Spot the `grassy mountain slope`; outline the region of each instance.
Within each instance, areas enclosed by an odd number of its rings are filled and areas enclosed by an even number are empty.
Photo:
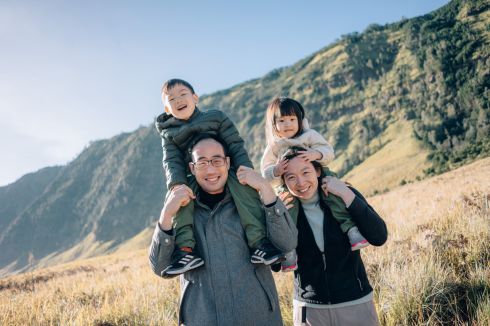
[[[60,173],[61,167],[47,167],[36,172],[25,175],[14,183],[0,188],[0,210],[0,230],[4,229],[11,223],[13,218],[17,217],[21,212],[31,205],[34,200],[40,196],[45,191],[47,187],[56,177]]]
[[[337,157],[331,167],[367,194],[379,193],[405,182],[454,168],[490,153],[490,111],[489,107],[490,53],[489,33],[490,19],[488,1],[471,1],[455,0],[438,10],[424,16],[384,26],[372,25],[363,32],[350,34],[291,66],[274,70],[262,78],[251,80],[222,91],[201,97],[201,109],[218,108],[230,115],[244,137],[254,162],[258,162],[265,146],[263,119],[267,103],[276,95],[292,96],[303,103],[312,126],[323,134],[335,148]],[[40,194],[21,207],[2,211],[0,235],[0,275],[113,251],[132,237],[134,246],[142,243],[146,226],[156,219],[162,204],[164,179],[162,175],[160,142],[153,127],[149,126],[105,140],[92,143],[74,161],[62,168]],[[2,197],[0,189],[0,207],[8,207],[7,197]],[[128,243],[119,250],[127,250],[132,244]]]
[[[383,145],[374,153],[361,163],[348,172],[343,178],[363,192],[369,194],[373,194],[386,191],[394,188],[402,183],[421,179],[424,175],[423,171],[431,166],[427,158],[430,152],[423,147],[413,134],[412,124],[408,121],[402,120],[389,126],[378,138]]]
[[[353,33],[291,66],[275,70],[265,76],[201,98],[202,106],[218,108],[226,112],[237,122],[249,145],[254,161],[258,162],[264,147],[263,137],[265,108],[272,97],[282,95],[293,97],[304,104],[311,125],[327,137],[336,150],[337,156],[335,166],[340,174],[346,173],[383,147],[379,139],[390,125],[407,120],[413,123],[413,135],[428,152],[430,165],[425,167],[430,174],[441,172],[490,153],[490,113],[489,104],[490,52],[489,34],[490,18],[488,1],[454,1],[434,12],[424,16],[385,26],[371,25],[362,34]]]
[[[108,140],[94,142],[63,170],[40,197],[17,217],[15,221],[1,231],[0,246],[7,249],[0,254],[0,266],[9,266],[1,272],[6,273],[24,268],[30,264],[45,265],[48,258],[51,262],[67,261],[76,258],[105,252],[112,243],[119,243],[137,234],[145,226],[155,220],[161,206],[164,182],[161,169],[160,143],[153,130],[146,128],[141,128],[132,133],[120,135]]]
[[[389,231],[389,240],[383,247],[362,249],[362,255],[373,287],[376,307],[383,325],[488,325],[490,321],[490,259],[488,218],[490,213],[490,157],[435,177],[401,187],[368,200],[386,221]],[[0,323],[8,325],[54,324],[107,325],[171,325],[176,323],[179,298],[179,279],[164,280],[154,275],[148,265],[147,249],[82,260],[6,278],[0,280]],[[275,278],[278,289],[282,314],[286,325],[292,325],[292,273],[276,273]]]

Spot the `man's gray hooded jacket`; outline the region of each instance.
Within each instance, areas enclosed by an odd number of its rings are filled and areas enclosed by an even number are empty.
[[[229,193],[225,197],[213,210],[196,200],[195,211],[195,233],[197,244],[196,248],[205,262],[204,266],[188,272],[181,276],[181,300],[179,314],[180,322],[188,326],[224,325],[282,325],[277,292],[270,268],[264,265],[254,265],[250,263],[250,255],[245,235],[234,203]],[[278,199],[271,207],[265,207],[268,238],[280,251],[287,252],[295,248],[297,243],[297,231],[284,204]],[[169,265],[174,247],[174,237],[162,231],[157,223],[150,248],[149,258],[152,269],[158,276]]]

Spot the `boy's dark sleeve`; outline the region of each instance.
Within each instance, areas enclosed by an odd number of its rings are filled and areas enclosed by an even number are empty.
[[[230,118],[226,116],[223,112],[219,129],[219,137],[225,142],[227,146],[229,151],[229,155],[232,161],[233,166],[237,169],[241,165],[253,168],[253,165],[245,149],[243,140],[240,136],[238,131],[233,123]]]
[[[355,194],[355,198],[351,204],[347,209],[351,217],[357,226],[360,232],[371,245],[380,246],[386,242],[388,234],[386,225],[382,218],[377,213],[367,202],[366,200],[356,189],[350,188]]]
[[[162,137],[163,161],[163,167],[165,171],[167,189],[179,184],[187,184],[186,171],[187,171],[186,166],[185,160],[183,154],[176,144],[172,142],[165,137]]]

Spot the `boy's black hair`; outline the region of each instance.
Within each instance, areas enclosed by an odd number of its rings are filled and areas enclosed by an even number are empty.
[[[275,123],[277,118],[283,116],[296,116],[298,120],[298,130],[294,137],[301,134],[303,131],[303,120],[305,117],[305,112],[303,106],[297,101],[291,98],[285,97],[275,97],[269,104],[267,111],[267,119],[269,119],[274,132],[277,133],[277,128],[276,130]]]
[[[188,88],[193,93],[191,94],[195,94],[194,88],[193,88],[191,84],[184,80],[180,79],[170,79],[163,84],[161,91],[164,94],[168,94],[168,91],[177,85],[182,85]]]
[[[200,133],[192,139],[191,144],[190,142],[189,150],[188,154],[191,159],[192,157],[192,151],[195,146],[201,141],[207,139],[212,139],[219,143],[223,148],[224,153],[226,157],[229,156],[228,151],[228,149],[225,143],[220,138],[213,134],[209,133]]]

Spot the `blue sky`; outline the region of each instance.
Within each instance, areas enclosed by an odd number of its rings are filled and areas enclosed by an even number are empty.
[[[199,95],[230,87],[249,79],[260,77],[275,68],[290,65],[338,39],[341,35],[356,31],[361,32],[371,23],[384,24],[425,14],[446,4],[448,0],[397,0],[291,1],[286,0],[238,1],[93,1],[33,1],[1,0],[0,5],[0,150],[2,154],[0,174],[0,186],[13,182],[24,174],[49,165],[65,164],[77,156],[91,140],[107,138],[124,131],[131,131],[142,125],[148,125],[163,108],[160,99],[160,88],[163,81],[174,76],[191,81]]]

